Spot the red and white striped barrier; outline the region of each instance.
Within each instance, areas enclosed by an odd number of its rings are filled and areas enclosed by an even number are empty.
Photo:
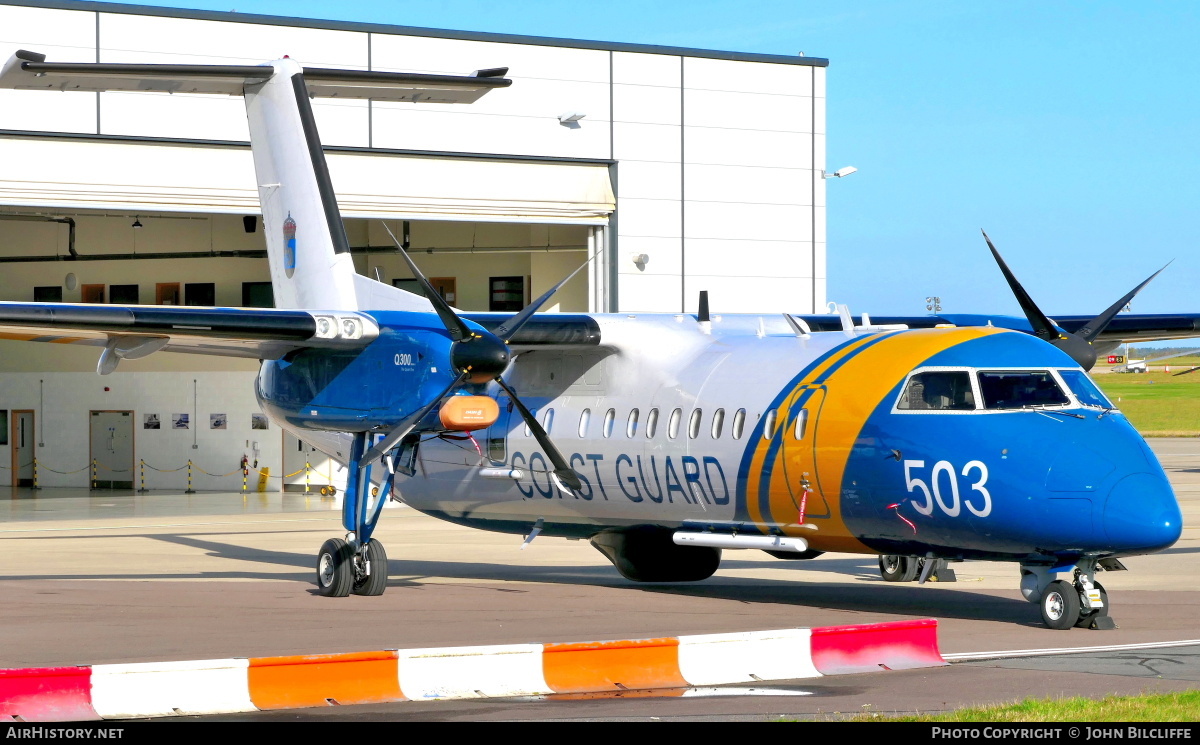
[[[47,721],[138,718],[418,700],[570,694],[625,690],[668,689],[818,677],[826,675],[946,665],[938,649],[936,619],[889,623],[584,643],[534,644],[397,650],[342,654],[0,670],[0,720]]]

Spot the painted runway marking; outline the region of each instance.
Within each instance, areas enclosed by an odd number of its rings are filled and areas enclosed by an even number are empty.
[[[1200,645],[1200,639],[1168,642],[1163,642],[1067,648],[1018,650],[974,653],[965,653],[943,654],[942,658],[951,663],[958,662],[983,660],[1087,653],[1108,652],[1192,646]]]

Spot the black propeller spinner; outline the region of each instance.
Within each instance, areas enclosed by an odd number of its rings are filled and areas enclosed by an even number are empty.
[[[392,429],[387,436],[364,455],[363,462],[371,462],[393,448],[448,395],[467,382],[479,384],[494,380],[507,392],[525,423],[554,466],[553,474],[569,489],[582,489],[582,482],[531,412],[501,377],[512,359],[508,343],[520,329],[548,299],[579,272],[586,263],[492,332],[483,329],[473,330],[459,317],[413,262],[404,247],[388,227],[384,225],[403,258],[453,340],[450,351],[450,363],[458,376],[441,394]]]
[[[1168,266],[1170,262],[1145,280],[1128,293],[1074,333],[1067,332],[1056,327],[1052,320],[1043,314],[1013,274],[1004,261],[985,231],[981,231],[990,250],[1022,309],[1033,328],[1034,335],[1061,349],[1085,370],[1091,370],[1097,360],[1097,353],[1092,343],[1105,329],[1121,310],[1152,280]]]

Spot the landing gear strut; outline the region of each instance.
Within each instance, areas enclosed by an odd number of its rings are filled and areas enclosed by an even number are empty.
[[[346,539],[334,538],[325,541],[318,554],[316,566],[316,579],[319,594],[330,597],[344,597],[352,593],[360,595],[382,595],[386,588],[387,578],[387,557],[383,546],[371,537],[392,486],[392,479],[388,479],[381,490],[372,493],[370,477],[371,466],[361,463],[371,435],[367,433],[355,433],[349,463],[349,475],[343,500],[342,521],[347,533]]]
[[[1055,571],[1048,567],[1023,565],[1021,587],[1023,595],[1031,602],[1038,603],[1043,621],[1049,629],[1063,630],[1075,627],[1097,629],[1116,629],[1116,624],[1109,616],[1109,601],[1105,588],[1093,578],[1098,564],[1095,559],[1087,558],[1076,563],[1072,581],[1055,579]],[[1110,560],[1110,569],[1125,568],[1114,560]]]

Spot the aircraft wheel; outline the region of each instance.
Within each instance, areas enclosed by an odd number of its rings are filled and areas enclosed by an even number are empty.
[[[385,590],[388,577],[387,555],[381,543],[376,540],[371,540],[367,545],[365,558],[369,565],[369,574],[363,574],[354,581],[352,592],[357,595],[370,596],[382,595]]]
[[[893,555],[880,555],[879,560],[879,567],[882,578],[889,582],[909,582],[914,580],[917,575],[919,564],[918,560],[912,557]]]
[[[352,589],[354,577],[353,566],[353,557],[347,543],[341,539],[334,538],[326,541],[319,551],[316,569],[318,593],[328,597],[346,597]]]
[[[1104,588],[1098,581],[1093,584],[1100,591],[1101,600],[1103,604],[1101,608],[1095,610],[1081,608],[1079,620],[1075,624],[1076,627],[1084,628],[1090,626],[1093,620],[1098,617],[1106,617],[1109,613],[1109,603],[1107,594]]]
[[[1040,608],[1043,621],[1049,628],[1058,630],[1071,629],[1080,618],[1080,604],[1078,592],[1072,583],[1064,580],[1054,580],[1047,588],[1040,601]]]

